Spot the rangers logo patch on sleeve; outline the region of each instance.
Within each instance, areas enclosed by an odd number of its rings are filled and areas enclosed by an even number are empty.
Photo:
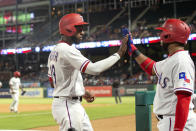
[[[186,81],[184,82],[190,83],[190,79],[187,78],[185,72],[181,72],[180,74],[179,72],[179,79],[184,79]]]

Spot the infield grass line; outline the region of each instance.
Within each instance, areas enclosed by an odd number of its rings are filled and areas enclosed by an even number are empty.
[[[45,112],[43,113],[38,113],[24,114],[20,114],[12,115],[0,116],[0,120],[2,118],[8,118],[17,117],[30,116],[34,116],[47,114],[51,114],[51,112]]]

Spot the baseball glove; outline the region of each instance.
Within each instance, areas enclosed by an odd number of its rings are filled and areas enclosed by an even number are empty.
[[[23,91],[22,90],[21,95],[23,95],[27,92],[25,91]]]

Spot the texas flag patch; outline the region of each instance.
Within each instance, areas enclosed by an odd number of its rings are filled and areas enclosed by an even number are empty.
[[[179,72],[179,79],[184,79],[185,82],[190,83],[190,79],[187,78],[185,72],[181,72],[180,74]]]

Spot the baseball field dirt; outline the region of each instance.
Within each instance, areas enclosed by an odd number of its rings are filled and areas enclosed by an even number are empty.
[[[128,115],[130,116],[125,116],[109,118],[105,119],[93,120],[91,121],[94,129],[96,131],[117,131],[121,130],[126,131],[135,131],[135,115]],[[50,109],[51,108],[51,104],[45,104],[42,106],[39,104],[22,104],[24,105],[19,105],[19,111],[23,112],[26,111],[44,110]],[[56,131],[58,131],[58,126],[48,126],[50,127],[45,127],[33,128],[36,130]],[[1,108],[0,112],[9,112],[9,104],[5,104],[2,106],[1,104]]]
[[[136,131],[135,115],[131,115],[129,116],[124,116],[109,118],[105,119],[93,120],[91,122],[93,126],[94,130],[95,131]],[[44,127],[34,128],[32,129],[37,130],[54,131],[58,131],[58,126],[50,126],[48,127]],[[156,119],[154,114],[152,114],[152,131],[158,131],[156,124],[157,126],[157,119]]]
[[[135,128],[135,115],[131,115],[129,116],[125,116],[109,118],[105,119],[93,120],[91,121],[94,129],[94,131],[133,131],[137,130]],[[39,130],[54,131],[58,131],[58,126],[50,126],[48,127],[44,127],[34,128],[34,130]]]
[[[135,115],[127,115],[125,116],[121,116],[108,118],[102,119],[92,120],[91,122],[94,129],[94,131],[136,131],[135,120]],[[51,110],[51,104],[20,104],[19,107],[19,112],[23,112],[40,111],[44,111]],[[55,131],[58,131],[58,126],[56,125],[57,126],[52,126],[33,128],[35,130]],[[0,113],[7,112],[5,113],[9,112],[9,104],[1,104],[0,107],[1,108]],[[157,131],[156,126],[157,121],[154,116],[153,114],[152,117],[152,131]],[[92,105],[88,104],[84,104],[83,103],[84,107],[93,106],[100,106],[100,105],[104,106],[108,106],[111,104],[100,104]]]

